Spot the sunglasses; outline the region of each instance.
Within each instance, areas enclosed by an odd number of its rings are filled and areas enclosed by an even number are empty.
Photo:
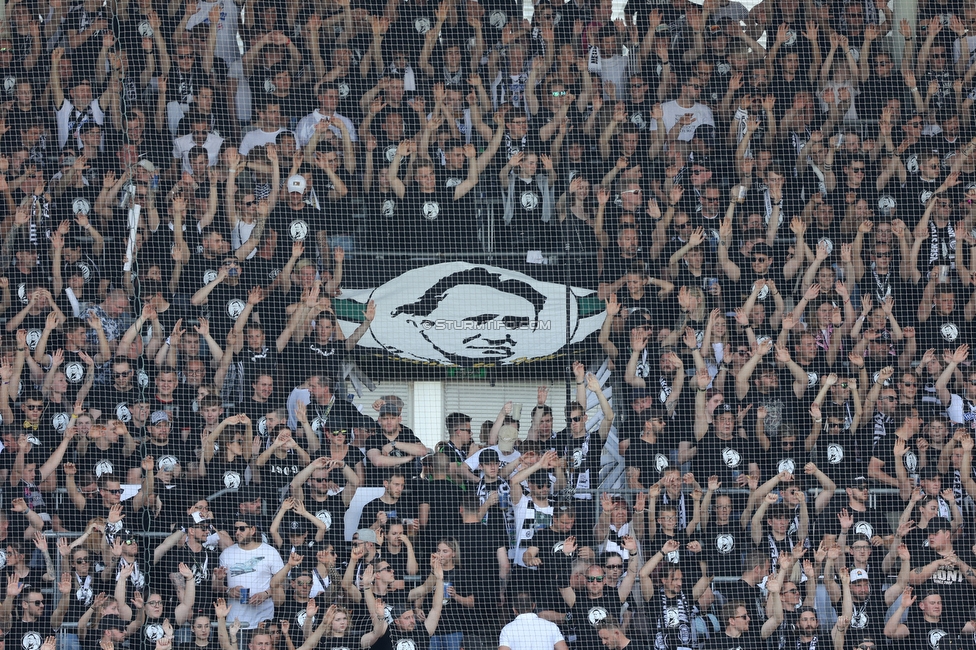
[[[605,568],[609,570],[618,569],[616,570],[622,569],[623,565],[621,564],[605,564]]]
[[[570,421],[574,423],[577,423],[583,420],[583,416],[572,416],[571,418],[570,416]]]
[[[894,402],[898,399],[894,396],[889,395],[885,396],[880,397],[881,401]],[[972,382],[970,382],[974,385],[976,385],[976,383]]]
[[[121,488],[117,489],[110,489],[104,488],[104,491],[110,494],[117,495],[121,495],[123,491]]]
[[[235,525],[235,530],[238,531],[244,531],[249,530],[250,527],[245,525]]]
[[[552,93],[551,93],[553,97],[561,97],[566,95],[568,93],[565,91],[552,91]]]
[[[88,564],[89,560],[87,556],[83,558],[76,558],[75,560],[75,564],[79,565],[84,564]]]
[[[604,580],[604,576],[587,576],[586,578],[587,582],[603,582]]]

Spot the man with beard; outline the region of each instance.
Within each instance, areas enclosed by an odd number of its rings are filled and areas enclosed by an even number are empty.
[[[216,583],[215,590],[219,592],[226,591],[231,601],[231,618],[238,618],[256,628],[260,621],[274,618],[274,603],[271,599],[271,578],[283,568],[284,564],[277,550],[261,541],[254,523],[250,516],[235,517],[234,530],[235,544],[224,550],[220,556],[220,567],[226,570],[225,578]],[[249,595],[245,603],[241,603],[243,589]]]
[[[165,539],[153,552],[153,565],[163,565],[181,603],[187,579],[180,574],[178,568],[181,564],[185,564],[192,572],[195,585],[195,597],[200,602],[212,602],[214,598],[212,577],[219,564],[217,549],[220,538],[213,525],[213,521],[196,513],[185,521],[185,530],[178,530]]]

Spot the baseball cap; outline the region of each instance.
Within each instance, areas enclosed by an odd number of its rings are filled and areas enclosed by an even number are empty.
[[[251,527],[258,528],[258,523],[252,516],[248,515],[237,515],[232,519],[235,523],[239,521],[244,523],[246,526]]]
[[[157,168],[154,163],[146,159],[141,159],[137,164],[141,167],[147,171],[151,173],[157,173]]]
[[[850,582],[852,583],[861,580],[868,580],[869,578],[867,571],[864,569],[858,568],[854,568],[850,573]]]
[[[120,616],[113,614],[109,614],[102,617],[99,626],[102,631],[113,630],[126,630],[127,625]]]
[[[496,463],[500,462],[499,456],[496,450],[489,448],[482,450],[478,458],[479,464],[492,463]]]
[[[384,403],[380,408],[379,412],[379,416],[389,415],[400,416],[400,411],[395,404],[388,403]]]
[[[303,519],[292,519],[287,526],[287,533],[293,535],[300,535],[308,532],[308,527],[307,522]]]
[[[263,497],[261,490],[254,485],[241,487],[236,493],[238,502],[243,503],[251,503]]]
[[[171,422],[171,419],[169,415],[166,411],[159,410],[152,413],[150,419],[150,423],[153,425],[157,424],[161,422]]]
[[[630,395],[631,393],[631,401],[643,399],[652,396],[651,392],[645,388],[631,388]]]
[[[404,401],[396,395],[387,395],[380,398],[384,403],[386,405],[391,405],[398,409],[401,413],[405,405]]]
[[[851,488],[864,489],[868,487],[868,482],[865,476],[859,475],[848,480],[847,487]]]
[[[307,186],[307,181],[302,175],[296,174],[288,178],[287,184],[288,192],[293,193],[304,193]]]
[[[514,449],[515,443],[518,438],[518,429],[511,425],[505,425],[499,430],[497,448],[504,453],[511,453]]]
[[[377,543],[377,539],[376,534],[374,530],[370,528],[363,528],[356,531],[356,535],[358,536],[358,540],[364,542]]]

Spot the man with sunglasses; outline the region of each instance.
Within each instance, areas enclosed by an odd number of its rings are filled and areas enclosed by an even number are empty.
[[[570,488],[574,490],[574,497],[581,506],[577,515],[580,521],[580,542],[588,544],[592,539],[593,527],[596,522],[594,508],[584,506],[583,502],[592,503],[593,496],[586,491],[595,486],[598,480],[601,452],[615,418],[614,410],[604,394],[599,380],[591,373],[586,373],[581,364],[574,364],[573,368],[576,378],[576,401],[564,409],[568,426],[554,435],[550,444],[564,462]],[[586,407],[589,392],[594,393],[601,407],[602,418],[597,427],[589,426]]]
[[[213,574],[219,565],[217,534],[214,521],[196,513],[184,520],[182,529],[177,530],[158,545],[153,551],[152,565],[162,569],[159,576],[166,575],[176,592],[177,598],[181,603],[187,579],[180,575],[178,568],[183,563],[193,572],[196,602],[203,603],[213,602],[215,595],[213,589]]]
[[[549,619],[556,618],[558,622],[570,621],[575,627],[577,635],[577,646],[583,648],[600,648],[601,642],[597,625],[606,618],[619,619],[621,608],[631,593],[639,568],[637,561],[638,554],[634,552],[629,572],[629,578],[619,586],[607,589],[608,585],[603,567],[592,563],[585,571],[585,588],[581,595],[571,587],[563,587],[559,590],[569,611],[565,616],[557,614]]]
[[[220,554],[220,567],[226,569],[226,584],[216,583],[216,592],[226,591],[231,608],[230,619],[239,618],[243,624],[246,620],[253,629],[260,621],[274,618],[275,607],[271,597],[271,578],[285,567],[278,550],[262,541],[253,518],[246,516],[235,517],[234,530],[235,543]]]
[[[884,512],[870,505],[868,480],[863,474],[851,478],[847,481],[845,489],[848,502],[834,505],[824,511],[819,520],[817,527],[819,535],[823,537],[825,545],[829,548],[836,541],[843,547],[847,540],[848,532],[853,538],[849,548],[855,560],[854,565],[867,569],[866,561],[870,556],[870,552],[863,556],[864,550],[870,551],[873,545],[881,546],[891,533],[891,529]],[[867,546],[857,540],[863,538]],[[881,577],[880,572],[875,572],[876,576]]]
[[[68,608],[69,599],[62,596],[59,600],[58,605],[50,615],[45,615],[45,597],[40,588],[22,585],[23,591],[19,595],[19,611],[11,611],[14,605],[11,595],[11,589],[7,588],[7,597],[0,606],[0,614],[12,615],[13,619],[3,636],[10,638],[13,647],[20,647],[26,649],[39,648],[43,639],[58,632]]]
[[[334,460],[328,457],[321,457],[314,460],[290,481],[291,493],[297,500],[304,501],[307,510],[326,524],[332,537],[336,537],[336,531],[342,530],[345,513],[356,492],[359,482],[355,469],[341,460]],[[348,438],[348,431],[342,430],[343,439]]]

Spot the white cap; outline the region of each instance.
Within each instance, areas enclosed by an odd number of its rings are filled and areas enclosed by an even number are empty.
[[[302,175],[296,174],[288,178],[287,186],[288,192],[297,193],[304,193],[307,186],[307,181]]]
[[[850,573],[850,582],[854,583],[853,582],[861,580],[868,580],[869,578],[867,571],[863,569],[859,568],[854,568]]]

